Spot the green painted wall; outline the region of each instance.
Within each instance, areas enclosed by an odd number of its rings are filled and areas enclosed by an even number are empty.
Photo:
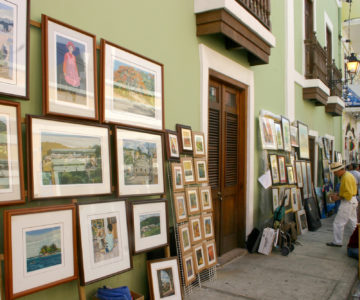
[[[294,1],[294,38],[295,60],[295,70],[301,74],[303,73],[303,59],[304,39],[303,41],[304,35],[303,29],[304,25],[304,6],[303,1]]]

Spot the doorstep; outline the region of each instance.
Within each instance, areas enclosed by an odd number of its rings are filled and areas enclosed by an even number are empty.
[[[247,249],[241,248],[236,248],[232,250],[228,252],[227,252],[218,258],[218,265],[221,267],[231,262],[237,258],[242,257],[248,254],[248,253]]]

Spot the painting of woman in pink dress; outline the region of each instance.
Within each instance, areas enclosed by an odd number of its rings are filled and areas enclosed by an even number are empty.
[[[66,82],[70,85],[74,87],[79,87],[80,85],[80,79],[77,66],[76,59],[75,55],[73,53],[75,49],[75,48],[74,44],[70,41],[65,45],[68,50],[64,57],[63,68],[64,77]]]

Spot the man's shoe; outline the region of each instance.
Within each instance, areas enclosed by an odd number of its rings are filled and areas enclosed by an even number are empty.
[[[326,243],[327,246],[334,247],[342,247],[342,245],[339,245],[332,242],[330,242]]]

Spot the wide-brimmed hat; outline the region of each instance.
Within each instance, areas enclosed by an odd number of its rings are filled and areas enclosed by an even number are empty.
[[[345,168],[345,164],[344,166],[341,162],[333,162],[335,163],[331,163],[330,167],[330,171],[333,172],[339,171],[340,170],[344,168]]]

